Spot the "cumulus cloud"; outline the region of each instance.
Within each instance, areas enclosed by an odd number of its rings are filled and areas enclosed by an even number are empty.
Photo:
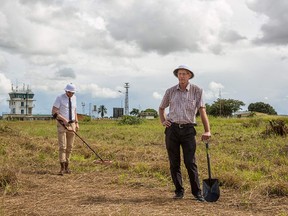
[[[224,1],[197,1],[185,0],[178,2],[170,0],[160,1],[130,1],[130,4],[116,4],[112,10],[117,8],[118,13],[111,16],[107,17],[107,28],[111,34],[111,36],[117,40],[129,42],[133,42],[143,50],[147,52],[156,52],[162,54],[167,54],[173,52],[185,51],[194,52],[212,51],[217,46],[220,33],[225,26],[232,14],[230,6]]]
[[[11,82],[4,74],[0,72],[0,92],[1,98],[2,96],[7,97],[7,92],[8,94],[11,89]]]
[[[2,68],[6,66],[8,62],[7,62],[6,58],[2,55],[0,55],[0,68]]]
[[[210,99],[219,98],[221,94],[222,89],[224,89],[224,86],[220,83],[218,83],[213,81],[209,83],[209,87],[208,91],[205,91],[205,97],[206,99]]]
[[[61,78],[66,78],[64,79],[69,78],[74,78],[72,79],[76,78],[76,76],[74,70],[71,68],[65,68],[61,69],[55,73],[56,77]]]
[[[116,101],[111,99],[124,96],[118,92],[120,83],[131,82],[131,104],[157,103],[156,108],[162,95],[154,91],[156,85],[159,90],[174,82],[171,72],[167,75],[167,71],[172,71],[175,66],[182,62],[193,62],[195,69],[203,72],[198,81],[205,83],[211,82],[205,97],[212,98],[219,97],[219,91],[225,87],[220,83],[225,83],[226,94],[233,98],[239,93],[240,97],[250,97],[252,92],[261,98],[267,95],[271,100],[277,97],[272,97],[263,90],[259,91],[252,90],[255,85],[255,80],[261,79],[259,84],[282,94],[283,90],[287,84],[286,74],[287,64],[287,36],[285,27],[287,23],[287,3],[283,0],[272,1],[268,0],[245,0],[238,1],[220,0],[149,0],[145,1],[129,0],[87,0],[83,1],[69,0],[1,0],[0,15],[0,72],[9,80],[27,82],[33,86],[33,91],[49,95],[37,98],[38,106],[43,103],[43,109],[47,109],[47,103],[51,104],[50,96],[63,89],[68,82],[75,82],[79,91],[79,96],[91,99],[100,98],[101,101]],[[250,43],[251,38],[255,38],[254,42],[260,44],[269,44],[269,47],[257,47]],[[250,84],[249,93],[243,94],[247,89]],[[238,80],[250,78],[242,82]],[[269,76],[272,70],[274,76]],[[144,91],[147,95],[141,97]],[[219,80],[218,83],[211,80]],[[5,83],[1,82],[1,88]],[[231,82],[235,78],[235,83]],[[284,106],[282,102],[279,106]]]
[[[0,23],[2,23],[0,34],[0,46],[8,51],[13,53],[32,54],[54,54],[66,52],[70,40],[67,40],[68,34],[64,38],[66,29],[61,29],[38,20],[36,18],[43,20],[55,20],[56,15],[55,13],[59,12],[59,8],[51,7],[44,7],[41,3],[27,6],[27,5],[21,3],[26,3],[26,1],[16,1],[14,0],[10,1],[4,0],[3,5],[1,5],[0,14]],[[59,19],[59,23],[61,23]]]
[[[93,96],[91,97],[106,98],[118,98],[119,96],[120,95],[118,90],[114,90],[109,88],[103,88],[95,84],[89,84],[87,85],[79,85],[77,88],[79,92],[84,93],[82,92],[87,92],[91,94]]]
[[[279,0],[275,1],[265,0],[248,0],[247,5],[250,9],[268,18],[267,19],[266,23],[262,25],[261,29],[262,35],[254,40],[255,43],[266,44],[272,44],[281,45],[283,44],[288,45],[288,29],[284,27],[288,25],[287,9],[288,11],[288,4],[287,0]]]
[[[89,59],[96,55],[127,56],[140,56],[142,52],[154,52],[165,55],[170,53],[183,51],[196,52],[211,52],[218,54],[222,52],[223,46],[220,41],[231,43],[244,38],[234,30],[227,28],[230,19],[233,14],[230,7],[225,0],[213,1],[185,0],[177,3],[173,0],[147,1],[138,1],[132,0],[123,2],[118,0],[112,1],[71,1],[9,0],[3,0],[0,10],[0,47],[11,53],[21,54],[33,64],[43,65],[56,64],[67,64],[76,53],[81,56],[81,52],[85,53]],[[117,11],[112,17],[111,11]]]
[[[153,98],[158,99],[156,100],[161,100],[163,96],[159,93],[157,92],[153,92]]]
[[[229,30],[225,31],[224,30],[221,34],[220,32],[220,36],[223,40],[223,41],[231,43],[238,42],[236,41],[247,39],[247,37],[243,36],[242,36],[237,32],[234,30]]]

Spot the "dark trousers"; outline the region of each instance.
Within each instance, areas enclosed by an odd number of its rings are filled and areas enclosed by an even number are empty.
[[[198,174],[195,155],[196,147],[196,142],[195,138],[196,132],[195,128],[192,126],[181,128],[175,125],[173,125],[165,129],[165,137],[166,147],[168,154],[170,165],[170,171],[173,182],[175,186],[175,193],[184,193],[184,190],[182,182],[182,177],[180,165],[181,161],[180,150],[180,146],[182,147],[184,162],[186,168],[190,179],[191,191],[194,196],[201,194],[201,191]]]

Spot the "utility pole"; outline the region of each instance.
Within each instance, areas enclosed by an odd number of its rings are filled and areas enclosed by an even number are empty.
[[[125,97],[125,115],[129,115],[129,104],[128,93],[129,83],[125,83],[125,86],[124,87],[126,88]]]
[[[81,103],[82,107],[82,113],[85,114],[85,103],[83,102]]]
[[[219,109],[220,118],[222,115],[222,109],[221,102],[222,104],[221,95],[221,89],[219,89],[219,107],[220,111]]]

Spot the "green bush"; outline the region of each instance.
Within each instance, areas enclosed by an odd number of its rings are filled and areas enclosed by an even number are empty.
[[[123,116],[122,116],[121,120],[119,120],[118,124],[123,125],[133,125],[140,124],[144,121],[143,120],[139,118],[134,116],[129,116],[125,115]]]

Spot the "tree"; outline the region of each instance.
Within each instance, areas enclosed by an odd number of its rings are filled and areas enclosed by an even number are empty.
[[[158,116],[158,112],[154,109],[149,108],[143,111],[140,111],[142,112],[138,115],[141,117],[150,116],[154,116],[154,118],[157,118]]]
[[[241,108],[239,107],[244,106],[245,106],[245,103],[241,101],[232,99],[222,99],[218,98],[216,102],[215,100],[214,103],[210,106],[208,106],[207,113],[214,116],[223,116],[227,117],[228,116],[232,116],[232,114],[240,110]]]
[[[98,115],[100,113],[101,114],[101,118],[103,118],[106,113],[107,115],[107,109],[104,105],[100,105],[100,107],[98,109]]]
[[[130,111],[130,115],[138,116],[140,112],[139,109],[133,108],[131,112]]]
[[[211,113],[211,104],[210,106],[207,102],[205,105],[206,109],[206,113],[209,114]],[[199,110],[197,113],[197,116],[200,115]]]
[[[258,112],[265,113],[271,115],[277,115],[277,113],[271,105],[261,102],[255,102],[257,103],[253,103],[249,104],[248,109],[248,111],[254,112]]]

